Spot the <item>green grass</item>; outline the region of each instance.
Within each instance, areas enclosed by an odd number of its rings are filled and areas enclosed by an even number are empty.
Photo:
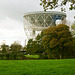
[[[39,58],[39,55],[25,55],[26,57],[31,58]]]
[[[63,59],[61,60],[0,60],[0,75],[75,75],[75,59]]]

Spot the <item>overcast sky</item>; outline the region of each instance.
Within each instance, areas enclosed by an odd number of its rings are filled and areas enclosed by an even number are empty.
[[[11,44],[15,41],[21,41],[21,44],[24,45],[25,39],[27,39],[24,32],[23,23],[23,17],[24,13],[36,11],[43,11],[43,10],[42,6],[38,5],[40,4],[40,0],[0,0],[0,45],[4,39],[5,41],[6,39],[6,44],[10,45]],[[72,21],[74,20],[73,17],[75,14],[75,10],[71,11],[67,11],[66,14],[67,12],[67,18]],[[56,10],[60,11],[59,8],[54,11],[58,11]]]

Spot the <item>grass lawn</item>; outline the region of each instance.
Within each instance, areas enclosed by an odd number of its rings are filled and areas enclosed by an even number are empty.
[[[0,60],[0,75],[75,75],[75,59],[62,59],[60,60]]]
[[[25,55],[26,57],[31,58],[39,58],[39,55]]]

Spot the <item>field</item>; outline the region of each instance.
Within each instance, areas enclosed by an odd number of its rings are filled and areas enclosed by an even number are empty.
[[[39,55],[25,55],[26,57],[31,58],[39,58]]]
[[[56,60],[0,60],[0,75],[75,75],[75,59],[63,59],[59,60],[55,59]]]

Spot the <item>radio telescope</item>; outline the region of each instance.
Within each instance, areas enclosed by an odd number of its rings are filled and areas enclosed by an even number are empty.
[[[25,33],[28,39],[33,38],[34,39],[37,35],[38,34],[42,31],[42,30],[54,25],[55,26],[56,19],[57,20],[61,20],[65,19],[66,15],[66,14],[62,12],[50,11],[45,11],[47,12],[41,11],[36,11],[38,12],[33,12],[25,13],[23,17],[24,19],[24,27]]]

